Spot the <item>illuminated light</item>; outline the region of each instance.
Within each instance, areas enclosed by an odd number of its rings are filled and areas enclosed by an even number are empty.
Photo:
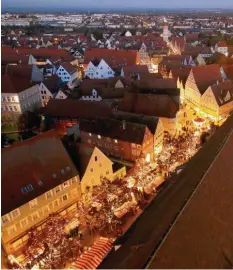
[[[146,156],[145,162],[146,161],[148,164],[150,161],[150,155],[149,152]]]
[[[98,135],[98,139],[101,139],[101,137],[102,136]]]
[[[130,177],[129,177],[127,181],[127,187],[130,188],[134,187],[135,183],[136,185],[136,180],[134,178]]]

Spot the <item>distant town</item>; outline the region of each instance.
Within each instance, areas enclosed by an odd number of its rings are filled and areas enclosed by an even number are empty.
[[[1,208],[2,228],[2,269],[132,269],[233,268],[232,233],[233,141],[233,14],[230,10],[210,9],[200,11],[196,10],[144,12],[56,12],[6,12],[1,14],[1,82],[2,204]]]

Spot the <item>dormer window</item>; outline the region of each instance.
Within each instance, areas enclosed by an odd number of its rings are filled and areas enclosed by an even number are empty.
[[[56,174],[54,173],[53,172],[52,176],[55,180],[56,177]]]
[[[24,188],[21,188],[22,193],[27,193],[28,191],[26,187],[22,187]]]
[[[33,186],[31,184],[27,186],[28,191],[32,191],[33,190]]]
[[[39,187],[40,186],[44,185],[43,184],[43,183],[40,179],[38,182]]]
[[[66,169],[67,172],[71,172],[69,171],[71,170],[69,166],[67,166]]]
[[[65,172],[63,168],[61,171],[61,174],[64,174]]]

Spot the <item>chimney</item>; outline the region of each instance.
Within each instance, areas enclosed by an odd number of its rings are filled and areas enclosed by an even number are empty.
[[[124,120],[123,119],[122,124],[123,130],[127,129],[126,128],[126,121]]]

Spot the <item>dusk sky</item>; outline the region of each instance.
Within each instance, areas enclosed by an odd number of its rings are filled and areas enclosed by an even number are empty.
[[[2,9],[18,7],[23,8],[23,7],[36,9],[37,8],[53,8],[51,7],[60,8],[92,8],[90,7],[97,8],[130,8],[233,8],[233,0],[213,0],[209,1],[199,0],[192,1],[184,0],[165,0],[161,1],[155,0],[132,0],[128,1],[122,0],[2,0]]]

